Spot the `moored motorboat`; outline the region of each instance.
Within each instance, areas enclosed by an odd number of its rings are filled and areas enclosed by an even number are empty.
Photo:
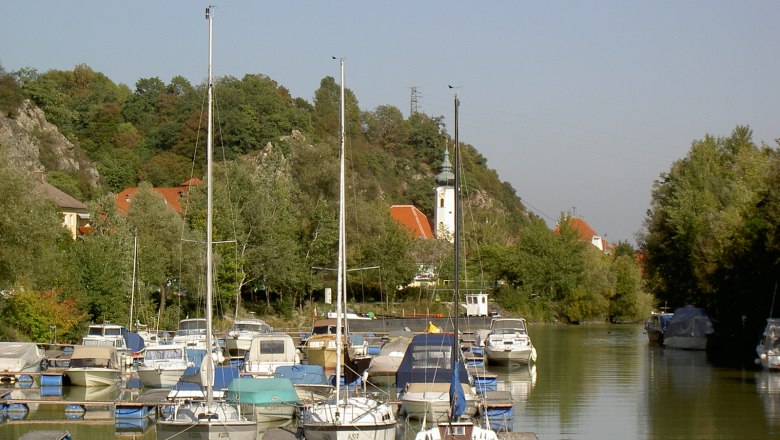
[[[142,383],[145,387],[156,388],[169,388],[175,385],[182,376],[187,368],[194,366],[193,362],[188,359],[186,347],[180,344],[172,344],[168,345],[157,345],[145,348],[143,359],[137,368],[137,373]]]
[[[486,338],[484,350],[489,365],[519,365],[528,364],[536,361],[537,355],[536,350],[532,343],[527,331],[527,327],[525,319],[521,318],[498,318],[492,320],[490,332]]]
[[[665,347],[693,350],[705,350],[707,346],[708,336],[714,333],[714,329],[711,321],[707,315],[701,309],[688,305],[684,307],[676,309],[672,318],[664,334],[664,339],[663,343]]]
[[[244,360],[243,372],[258,376],[272,377],[276,369],[281,366],[290,366],[300,364],[300,358],[297,349],[291,336],[285,333],[271,333],[257,335],[250,341],[250,345]]]
[[[412,339],[411,335],[395,336],[390,339],[382,346],[378,355],[372,358],[367,370],[367,380],[372,384],[376,386],[389,386],[395,384],[396,377],[396,373],[401,364],[407,349]]]
[[[244,356],[250,349],[252,339],[256,336],[267,334],[273,331],[272,327],[262,320],[258,319],[239,319],[231,327],[225,339],[225,348],[229,356]]]
[[[117,384],[121,379],[121,373],[119,360],[117,350],[112,346],[75,346],[70,359],[69,367],[65,370],[65,374],[68,378],[71,384],[77,386],[104,386]]]
[[[771,370],[780,370],[780,319],[776,318],[768,318],[767,322],[760,341],[756,348],[758,357],[757,361],[764,369]]]
[[[409,417],[431,421],[441,421],[447,419],[450,413],[450,391],[452,379],[456,375],[452,368],[458,368],[457,378],[464,395],[465,405],[463,416],[472,417],[477,411],[477,396],[470,384],[469,376],[462,358],[453,361],[454,336],[450,334],[421,334],[415,336],[406,351],[405,355],[396,375],[396,386],[398,390],[402,409]]]
[[[644,322],[644,328],[650,343],[656,343],[660,344],[663,343],[664,334],[673,316],[673,313],[669,313],[663,312],[664,313],[653,312],[649,318]]]
[[[185,318],[187,319],[180,320],[176,333],[172,341],[175,344],[180,344],[190,348],[195,348],[206,349],[206,330],[207,324],[205,319],[201,318]]]
[[[0,342],[0,377],[9,377],[18,378],[19,374],[13,375],[8,375],[4,373],[32,373],[41,371],[41,364],[45,356],[45,352],[34,343],[30,342]]]

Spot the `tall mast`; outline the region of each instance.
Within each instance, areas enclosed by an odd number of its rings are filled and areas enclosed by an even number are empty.
[[[138,240],[137,229],[134,233],[133,263],[132,273],[131,288],[131,295],[130,310],[128,326],[128,331],[132,331],[133,329],[134,298],[135,286],[136,278],[137,256],[137,244]]]
[[[454,206],[455,211],[454,238],[454,276],[453,293],[454,315],[453,328],[454,326],[452,364],[453,380],[450,385],[450,417],[452,421],[456,421],[458,417],[456,414],[457,399],[465,399],[462,393],[459,383],[455,383],[456,378],[460,383],[460,359],[461,354],[459,336],[459,278],[460,244],[460,182],[459,178],[460,164],[460,154],[458,136],[458,112],[459,102],[457,94],[455,94],[454,101],[455,128],[454,167],[454,197],[455,201]],[[457,391],[452,388],[457,386]]]
[[[345,161],[345,144],[344,75],[344,59],[340,57],[340,173],[339,206],[339,244],[337,266],[337,308],[336,345],[337,349],[336,354],[337,358],[336,367],[336,404],[338,404],[340,397],[340,388],[342,364],[342,347],[343,343],[342,338],[342,303],[345,292],[345,284],[344,280],[345,276],[344,268],[345,264]],[[339,415],[337,411],[334,418],[338,421]]]
[[[213,193],[212,182],[213,139],[212,97],[213,88],[212,69],[212,31],[213,17],[210,6],[206,10],[205,16],[208,21],[208,64],[207,99],[208,103],[207,120],[206,180],[207,194],[206,241],[206,344],[207,356],[211,356],[212,336],[212,324],[211,320],[212,306],[213,263],[212,246],[213,239],[212,232],[213,221],[212,206],[212,197]],[[211,379],[214,374],[212,361],[207,363],[207,404],[211,404],[213,397]]]
[[[459,312],[459,276],[460,254],[460,226],[461,220],[460,181],[459,177],[460,171],[460,149],[458,137],[458,114],[459,102],[458,95],[455,93],[454,102],[454,134],[455,138],[454,155],[454,207],[455,213],[454,236],[454,277],[453,292],[454,314],[455,352],[453,358],[453,362],[457,363],[460,358],[460,350],[458,338],[459,332],[458,320]]]

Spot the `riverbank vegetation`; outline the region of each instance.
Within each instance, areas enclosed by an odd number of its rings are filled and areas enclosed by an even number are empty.
[[[777,146],[755,145],[750,128],[739,126],[728,137],[707,136],[693,143],[687,156],[675,162],[654,185],[651,204],[646,220],[646,231],[639,241],[645,257],[645,272],[648,288],[660,300],[674,308],[690,303],[703,308],[716,320],[716,327],[723,338],[744,338],[752,352],[768,317],[777,316],[776,299],[780,254],[780,157]]]
[[[0,94],[0,110],[13,119],[13,104],[29,98],[98,169],[102,178],[97,186],[79,172],[61,172],[42,141],[41,160],[50,183],[90,205],[92,231],[75,241],[63,233],[55,206],[36,191],[34,181],[7,158],[0,157],[0,179],[0,286],[7,294],[0,304],[5,334],[45,340],[48,326],[56,326],[59,337],[77,340],[89,320],[128,324],[132,296],[134,320],[159,328],[174,329],[179,319],[203,314],[204,187],[196,181],[183,188],[179,213],[152,189],[156,187],[176,187],[204,174],[203,89],[178,76],[166,83],[158,78],[139,79],[132,90],[81,64],[71,71],[23,69],[12,73],[0,72],[0,86],[10,91]],[[316,304],[322,304],[324,287],[333,287],[337,232],[339,86],[331,76],[323,78],[311,102],[291,96],[285,88],[262,74],[249,74],[241,78],[219,78],[215,90],[218,109],[217,166],[215,172],[216,305],[222,327],[238,310],[282,324],[309,325]],[[544,322],[637,321],[647,316],[654,302],[644,289],[635,253],[628,243],[620,243],[609,256],[579,239],[561,215],[557,233],[525,208],[513,188],[497,176],[474,146],[462,145],[465,287],[489,291],[504,311]],[[446,287],[453,267],[452,246],[447,240],[414,240],[387,215],[392,204],[413,204],[433,219],[435,178],[445,148],[453,144],[442,117],[416,113],[406,117],[392,105],[362,111],[352,90],[346,90],[348,145],[347,266],[366,269],[349,273],[350,297],[373,305],[376,314],[440,308],[451,299]],[[409,288],[421,265],[433,267],[441,283],[437,289]],[[130,187],[139,187],[126,213],[117,212],[116,193]],[[68,319],[55,320],[53,304],[60,306]],[[44,331],[32,324],[35,320],[45,323]]]

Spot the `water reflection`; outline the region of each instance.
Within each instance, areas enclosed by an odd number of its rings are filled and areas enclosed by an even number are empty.
[[[536,383],[537,375],[537,368],[535,364],[529,366],[527,365],[514,368],[488,366],[488,370],[498,376],[498,380],[496,386],[496,390],[501,391],[510,391],[513,402],[518,403],[524,403],[528,398]]]
[[[775,371],[761,371],[756,374],[756,392],[761,397],[763,404],[764,412],[770,427],[772,435],[777,437],[780,430],[780,374]]]

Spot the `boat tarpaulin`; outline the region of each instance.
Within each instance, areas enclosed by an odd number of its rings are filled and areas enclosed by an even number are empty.
[[[699,337],[706,336],[715,332],[710,319],[701,309],[688,305],[684,307],[676,309],[672,318],[665,332],[665,338],[676,336]]]
[[[33,366],[37,370],[45,354],[43,350],[38,347],[35,343],[27,342],[0,342],[0,371],[19,372],[28,370]]]

